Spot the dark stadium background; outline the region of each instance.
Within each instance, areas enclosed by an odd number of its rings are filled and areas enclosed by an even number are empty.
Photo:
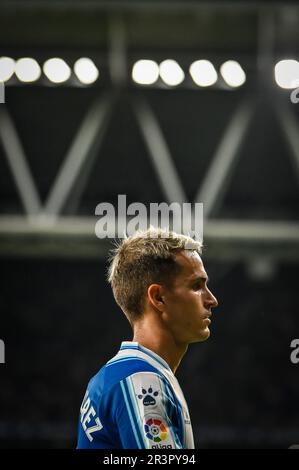
[[[299,365],[290,361],[290,342],[299,336],[298,283],[299,240],[298,217],[298,152],[291,146],[281,121],[291,115],[292,142],[299,142],[299,106],[291,103],[289,90],[282,90],[274,83],[273,68],[276,61],[285,57],[299,58],[299,7],[295,3],[273,2],[153,2],[45,1],[36,2],[0,2],[0,55],[14,57],[33,56],[40,62],[56,55],[72,62],[80,56],[92,56],[100,68],[100,78],[93,86],[83,87],[73,83],[52,87],[43,80],[34,85],[23,85],[13,79],[6,87],[6,104],[0,104],[0,127],[3,121],[4,106],[14,123],[42,202],[45,202],[64,157],[88,109],[100,98],[114,95],[114,102],[102,141],[94,145],[93,166],[82,179],[82,187],[65,201],[60,215],[78,221],[88,216],[92,230],[97,220],[93,210],[100,201],[116,203],[118,194],[126,194],[128,202],[163,202],[165,198],[134,112],[135,103],[145,99],[161,127],[188,200],[192,202],[208,171],[209,165],[230,120],[242,101],[247,107],[254,103],[254,113],[225,184],[225,190],[212,216],[214,220],[254,221],[247,234],[213,232],[211,227],[205,235],[203,259],[210,278],[210,285],[219,302],[211,327],[211,338],[206,343],[191,345],[176,374],[190,407],[196,446],[202,448],[286,448],[299,442]],[[24,209],[0,139],[0,252],[1,266],[0,301],[0,338],[5,341],[6,364],[0,364],[0,448],[73,448],[76,444],[77,417],[87,381],[118,349],[121,341],[132,339],[129,324],[115,303],[106,279],[106,254],[111,244],[97,239],[93,232],[42,230],[27,230],[19,216],[24,215]],[[158,61],[168,57],[177,58],[187,74],[189,63],[199,57],[211,57],[216,65],[230,57],[242,62],[247,75],[247,82],[236,91],[219,86],[198,90],[187,77],[183,85],[171,90],[161,83],[148,87],[137,86],[131,80],[130,71],[134,61],[145,56]],[[112,79],[113,48],[109,23],[115,19],[125,32],[127,78]],[[265,236],[258,224],[266,222],[268,228]],[[271,238],[271,227],[284,235]]]

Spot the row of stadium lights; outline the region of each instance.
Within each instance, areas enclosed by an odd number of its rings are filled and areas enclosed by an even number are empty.
[[[176,61],[169,59],[158,64],[151,60],[141,60],[135,63],[132,70],[132,77],[135,82],[142,85],[150,85],[155,83],[160,77],[165,84],[169,86],[178,86],[184,81],[185,77],[184,71]],[[201,87],[208,87],[214,85],[218,79],[218,74],[213,64],[207,60],[197,60],[190,65],[189,72],[195,84]],[[230,60],[222,64],[220,68],[220,73],[227,84],[231,87],[240,87],[246,80],[246,76],[244,71],[238,62]]]
[[[25,83],[32,83],[37,81],[41,77],[42,71],[49,81],[55,84],[65,83],[71,76],[72,70],[64,60],[60,58],[52,58],[48,60],[43,64],[42,69],[35,59],[27,57],[21,58],[16,61],[9,57],[0,57],[0,81],[5,82],[7,81],[15,74],[19,81]],[[80,58],[74,63],[73,71],[81,83],[88,85],[93,83],[98,79],[99,71],[91,59],[87,58]]]
[[[142,60],[135,63],[132,72],[133,79],[136,83],[147,85],[155,83],[159,76],[168,86],[177,86],[185,79],[185,75],[178,63],[173,60],[165,60],[158,66],[157,62],[146,60]],[[275,80],[278,86],[285,89],[290,89],[299,87],[299,61],[292,59],[278,61],[274,68],[274,72]],[[211,62],[207,60],[199,60],[192,63],[189,69],[189,72],[195,84],[201,87],[206,87],[214,85],[218,79],[217,71]],[[228,60],[220,66],[220,74],[228,86],[234,88],[239,87],[245,83],[246,79],[246,75],[240,64],[236,61],[232,60]]]
[[[36,81],[40,78],[42,71],[49,81],[55,84],[59,84],[68,81],[72,74],[72,70],[64,60],[60,58],[51,58],[44,63],[42,69],[36,60],[32,58],[22,58],[16,61],[8,57],[0,57],[0,81],[5,82],[9,80],[14,74],[22,83],[31,83]],[[160,77],[165,84],[169,86],[178,86],[184,81],[185,77],[184,71],[176,61],[168,59],[159,64],[151,60],[139,60],[133,65],[132,72],[132,78],[134,82],[140,85],[151,85],[157,82]],[[192,63],[190,67],[190,74],[196,85],[204,87],[210,86],[216,83],[218,76],[216,70],[211,62],[207,60],[199,60]],[[73,69],[75,75],[82,84],[89,85],[95,82],[99,76],[99,71],[93,61],[88,58],[80,58],[75,63]],[[246,79],[246,75],[239,63],[235,61],[228,61],[221,65],[220,71],[227,84],[232,87],[237,87],[242,85]]]
[[[0,57],[0,82],[6,82],[15,74],[19,81],[26,83],[31,83],[36,81],[40,78],[42,71],[49,81],[55,84],[59,84],[68,81],[72,74],[72,70],[64,60],[60,58],[52,58],[48,60],[43,64],[42,69],[36,60],[32,58],[21,58],[16,61],[9,57]],[[134,82],[140,85],[151,85],[157,82],[160,77],[167,86],[178,86],[184,81],[185,77],[184,71],[176,61],[168,59],[160,63],[150,60],[139,60],[133,65],[132,72],[132,78]],[[275,79],[278,86],[288,89],[299,87],[299,61],[290,59],[279,61],[275,66],[274,71]],[[189,72],[195,84],[201,87],[208,87],[214,85],[218,79],[218,74],[213,64],[207,60],[197,60],[190,65]],[[227,85],[233,88],[239,87],[245,83],[246,79],[246,75],[240,64],[236,61],[232,60],[228,60],[220,66],[220,74]],[[81,83],[85,85],[89,85],[95,82],[99,76],[99,70],[91,59],[82,57],[76,61],[73,68],[73,72]]]

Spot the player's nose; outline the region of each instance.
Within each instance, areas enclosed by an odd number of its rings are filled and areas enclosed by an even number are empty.
[[[217,299],[209,289],[207,289],[208,293],[207,302],[210,308],[214,308],[218,306],[218,301]]]

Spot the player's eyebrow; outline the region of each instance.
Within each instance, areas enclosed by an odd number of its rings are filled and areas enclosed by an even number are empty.
[[[197,276],[193,278],[191,278],[191,282],[194,282],[199,281],[208,283],[209,281],[209,277],[207,276]]]

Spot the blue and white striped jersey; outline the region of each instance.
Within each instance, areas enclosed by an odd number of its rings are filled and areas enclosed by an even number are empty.
[[[177,380],[167,363],[159,355],[135,342],[123,342],[117,355],[109,361],[100,370],[89,382],[80,410],[77,448],[132,449],[138,448],[145,449],[156,449],[163,448],[182,449],[194,448],[193,434],[187,405],[181,389]]]

